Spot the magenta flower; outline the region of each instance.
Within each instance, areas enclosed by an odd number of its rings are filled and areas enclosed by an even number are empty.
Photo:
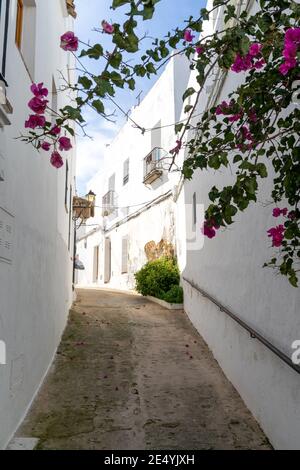
[[[115,29],[113,25],[109,23],[104,20],[103,20],[101,24],[102,24],[103,32],[107,33],[108,34],[112,34],[114,33],[114,29]]]
[[[259,55],[261,51],[262,47],[262,44],[258,43],[254,43],[250,46],[249,53],[252,57],[255,57]]]
[[[60,137],[59,141],[58,139],[59,145],[59,149],[62,151],[67,151],[71,149],[72,147],[72,145],[70,139],[67,137]]]
[[[182,141],[180,140],[176,140],[176,145],[172,150],[171,148],[170,153],[176,155],[178,154],[182,147]]]
[[[290,60],[286,60],[279,68],[279,72],[280,71],[282,75],[287,75],[291,69],[295,68],[297,64],[297,63],[296,59],[288,59]]]
[[[50,162],[52,165],[53,166],[58,169],[63,166],[63,160],[60,154],[56,151],[54,151],[51,156]]]
[[[201,55],[204,51],[205,50],[203,46],[200,46],[196,47],[196,53],[199,55]]]
[[[35,97],[31,99],[28,104],[28,107],[37,114],[42,114],[44,113],[47,106],[48,100],[44,100],[38,97]]]
[[[45,117],[37,114],[35,115],[30,115],[28,120],[26,121],[25,122],[25,128],[29,128],[34,129],[37,127],[44,127],[46,121]]]
[[[63,50],[67,51],[71,51],[74,52],[78,50],[79,43],[78,39],[72,31],[69,31],[67,32],[61,36],[61,42],[60,46]]]
[[[226,101],[224,101],[219,105],[217,106],[216,111],[216,115],[222,115],[226,113],[226,112],[230,107]]]
[[[255,109],[254,111],[253,109],[249,111],[249,120],[252,122],[256,123],[258,120],[257,113],[256,115]]]
[[[32,84],[30,88],[30,89],[35,96],[40,98],[47,97],[48,95],[48,90],[47,88],[43,88],[43,83],[38,83],[40,84]]]
[[[253,63],[254,68],[258,70],[262,68],[266,63],[264,59],[262,59],[258,61],[254,64]]]
[[[293,211],[290,211],[288,215],[288,218],[291,220],[295,220],[296,218],[296,213],[293,209]]]
[[[229,122],[236,122],[240,120],[243,116],[243,111],[240,111],[240,112],[233,115],[228,118]]]
[[[61,130],[62,129],[58,126],[57,125],[53,126],[49,133],[50,133],[50,135],[56,136],[60,134]]]
[[[274,227],[272,228],[267,231],[268,235],[268,237],[271,237],[272,239],[272,246],[276,247],[280,247],[282,244],[284,237],[284,235],[285,229],[283,225],[278,225],[280,226]]]
[[[285,40],[288,42],[293,42],[297,44],[298,45],[300,45],[300,29],[299,27],[297,28],[291,28],[286,31]]]
[[[284,43],[283,56],[285,61],[279,68],[280,73],[283,75],[287,75],[291,69],[295,68],[297,64],[297,55],[298,49],[300,45],[300,28],[291,28],[286,31]]]
[[[273,211],[273,216],[275,217],[279,217],[281,214],[281,209],[279,208],[274,208]]]
[[[184,40],[188,42],[192,42],[195,36],[193,35],[192,34],[191,30],[186,30],[184,33]]]
[[[52,145],[48,142],[44,141],[43,143],[42,141],[41,148],[45,151],[49,151],[51,146]]]
[[[216,230],[220,229],[219,228],[219,226],[215,223],[214,219],[210,219],[212,220],[207,220],[205,221],[202,229],[201,228],[202,233],[210,239],[214,238],[216,235]]]

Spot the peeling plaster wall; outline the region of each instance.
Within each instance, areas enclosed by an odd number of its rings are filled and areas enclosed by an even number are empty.
[[[13,115],[9,115],[12,125],[0,129],[0,164],[4,174],[4,181],[0,181],[0,219],[12,228],[9,260],[0,259],[0,340],[5,341],[7,350],[7,365],[0,365],[0,449],[4,448],[27,410],[51,362],[66,323],[69,308],[72,302],[72,232],[70,239],[71,243],[68,250],[69,228],[69,207],[65,208],[65,166],[58,171],[49,164],[50,155],[44,152],[39,153],[30,146],[14,139],[24,128],[24,122],[29,113],[27,104],[31,96],[29,89],[31,80],[20,53],[15,44],[16,5],[18,1],[12,0],[10,9],[7,63],[8,98],[14,109]],[[59,48],[59,38],[62,33],[73,28],[73,21],[62,7],[61,0],[36,0],[36,29],[35,72],[32,78],[35,82],[44,82],[51,92],[53,76],[59,89],[59,71],[67,66],[68,55]],[[76,153],[69,152],[69,184],[75,189],[74,170]],[[58,94],[58,107],[64,106],[64,96]]]

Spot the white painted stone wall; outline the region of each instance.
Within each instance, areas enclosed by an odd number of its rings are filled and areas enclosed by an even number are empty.
[[[7,94],[14,110],[12,115],[8,115],[12,125],[0,129],[0,168],[4,175],[4,181],[0,181],[0,221],[12,227],[9,263],[0,258],[0,340],[5,341],[7,357],[6,365],[0,365],[0,449],[4,448],[22,419],[41,383],[54,355],[66,323],[69,308],[72,302],[72,276],[73,236],[71,231],[69,248],[68,246],[69,233],[70,199],[68,194],[68,204],[65,208],[65,166],[58,171],[49,164],[50,155],[45,152],[38,153],[32,147],[14,139],[24,131],[24,122],[30,112],[27,103],[31,97],[29,89],[31,81],[42,82],[51,90],[52,77],[59,89],[59,70],[64,70],[68,62],[72,64],[70,56],[59,48],[60,35],[73,28],[73,20],[67,13],[64,0],[36,0],[36,31],[34,76],[30,78],[20,53],[15,44],[16,6],[18,1],[12,0],[10,8],[6,79],[8,83]],[[69,191],[71,184],[75,192],[74,168],[75,152],[69,152],[67,156],[69,163]],[[58,93],[58,107],[64,106],[65,97]]]
[[[202,172],[197,171],[192,181],[186,183],[178,201],[177,224],[177,238],[182,250],[178,254],[183,276],[195,283],[264,336],[286,354],[291,357],[293,351],[291,347],[293,341],[300,338],[300,290],[291,287],[288,281],[281,276],[276,276],[272,270],[263,269],[262,265],[273,255],[266,232],[274,223],[271,206],[265,207],[260,203],[250,206],[246,212],[237,216],[235,224],[225,230],[220,230],[214,240],[206,239],[203,250],[184,249],[185,239],[182,228],[188,219],[188,209],[195,191],[198,204],[209,205],[207,194],[213,185],[221,188],[233,181],[230,172],[222,168],[218,173],[212,170]],[[185,296],[185,309],[191,320],[211,349],[216,359],[264,430],[274,447],[278,449],[300,449],[300,376],[255,339],[251,339],[249,334],[208,300],[203,297],[187,283],[183,281]],[[217,102],[227,99],[228,94],[242,77],[229,72]],[[268,201],[271,188],[270,181],[262,180],[258,201]],[[210,95],[205,92],[199,101],[197,112],[204,111]],[[212,31],[212,23],[206,25],[206,32]],[[191,77],[190,87],[195,84],[195,77]],[[200,230],[199,222],[196,230]]]
[[[116,205],[120,207],[115,213],[104,218],[100,207],[96,208],[95,218],[88,220],[87,224],[99,224],[98,231],[80,240],[77,245],[77,252],[86,269],[77,273],[78,285],[95,285],[120,288],[133,288],[135,284],[134,279],[134,273],[142,267],[147,261],[144,250],[145,244],[153,240],[156,244],[162,239],[175,244],[175,211],[172,193],[180,178],[180,172],[168,173],[167,168],[161,177],[153,183],[147,186],[143,183],[144,159],[153,147],[151,132],[146,131],[144,135],[128,121],[119,133],[108,149],[103,163],[98,173],[87,185],[87,191],[92,190],[97,194],[96,205],[101,207],[103,195],[109,190],[108,181],[111,175],[115,173]],[[130,118],[146,129],[151,129],[160,121],[160,126],[168,126],[161,129],[161,138],[162,156],[168,155],[169,150],[175,146],[176,139],[173,123],[179,118],[182,108],[182,96],[188,81],[190,73],[186,60],[180,56],[171,61],[162,75],[138,107],[133,110]],[[110,282],[104,283],[104,238],[110,238],[112,255],[111,278]],[[121,273],[122,259],[122,239],[126,235],[129,241],[128,262],[128,273]],[[99,244],[99,277],[97,281],[94,276],[94,250]],[[123,186],[123,162],[129,158],[129,182]],[[147,203],[155,200],[163,197],[162,203],[155,204],[146,210]],[[165,168],[169,167],[169,158],[165,163]],[[93,227],[87,228],[87,233],[93,231]],[[128,215],[130,220],[126,221]]]

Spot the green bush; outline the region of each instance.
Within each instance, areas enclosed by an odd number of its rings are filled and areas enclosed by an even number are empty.
[[[179,303],[183,303],[183,289],[181,286],[177,285],[173,285],[169,291],[163,294],[160,298],[165,301],[169,303],[175,303],[173,304]]]
[[[182,303],[183,297],[183,293],[182,289],[179,285],[180,277],[178,266],[175,260],[169,258],[163,257],[156,260],[148,262],[142,269],[135,274],[136,284],[136,288],[138,292],[145,296],[148,295],[159,298],[171,303]]]

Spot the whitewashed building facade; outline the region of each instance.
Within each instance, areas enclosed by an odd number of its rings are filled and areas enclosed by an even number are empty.
[[[285,277],[275,275],[273,270],[261,267],[273,255],[266,231],[275,223],[272,214],[272,206],[261,204],[250,205],[246,211],[236,217],[236,223],[225,230],[221,230],[213,240],[206,239],[202,249],[195,248],[183,232],[183,226],[186,234],[191,230],[189,223],[189,205],[193,203],[209,205],[208,193],[213,186],[221,188],[233,182],[231,169],[220,171],[196,171],[192,180],[185,182],[177,202],[177,236],[185,246],[178,255],[184,291],[186,313],[207,343],[222,368],[262,427],[274,447],[278,449],[300,449],[300,375],[272,351],[249,333],[252,329],[291,361],[294,350],[291,345],[300,338],[300,290],[292,287]],[[242,82],[244,75],[231,72],[224,74],[217,70],[202,93],[196,111],[196,115],[228,98],[228,94]],[[223,30],[223,17],[220,9],[205,26],[204,35],[210,34],[216,29]],[[271,178],[261,183],[258,201],[269,201],[271,192]],[[252,14],[257,7],[257,2],[251,1],[242,3]],[[192,74],[189,85],[197,88],[196,77]],[[235,315],[244,325],[238,323],[228,313]],[[208,1],[208,10],[212,5],[212,1]],[[237,8],[241,2],[236,1]],[[199,231],[199,219],[197,225]]]
[[[236,223],[212,240],[203,240],[200,234],[203,221],[203,209],[209,204],[208,193],[213,185],[223,187],[233,179],[230,171],[196,171],[192,180],[183,184],[178,173],[164,173],[148,186],[143,183],[144,172],[143,159],[158,145],[167,151],[174,146],[175,137],[172,128],[161,129],[160,146],[155,131],[143,137],[128,122],[110,147],[101,170],[90,182],[88,187],[98,194],[97,205],[105,205],[113,193],[117,195],[113,205],[122,207],[103,219],[102,208],[98,208],[97,219],[98,227],[89,230],[79,241],[77,250],[87,269],[78,276],[78,284],[122,288],[134,288],[134,273],[146,262],[145,245],[152,239],[156,244],[164,238],[175,246],[182,277],[185,311],[212,351],[216,359],[266,433],[274,447],[278,449],[300,449],[300,375],[265,344],[254,337],[254,332],[290,361],[293,353],[292,343],[300,339],[300,290],[291,287],[287,280],[262,267],[271,252],[266,232],[273,222],[270,206],[253,205],[244,213],[236,216]],[[156,121],[163,125],[173,120],[182,108],[182,80],[175,73],[174,90],[169,87],[172,63],[132,116],[147,128],[156,128]],[[243,78],[231,72],[224,74],[216,69],[200,98],[195,114],[199,115],[208,108],[227,99],[229,94]],[[209,21],[205,22],[204,35],[223,28],[222,10],[218,9]],[[268,200],[271,184],[265,181],[260,190],[259,200]],[[251,14],[257,7],[256,1],[240,2],[236,0],[236,7],[246,7]],[[187,86],[197,88],[196,77],[192,71]],[[153,204],[136,207],[125,208],[152,199]],[[127,162],[129,158],[129,180],[125,185]],[[177,164],[182,164],[185,154],[182,150]],[[179,106],[174,108],[174,95]],[[211,8],[213,0],[209,0],[207,8]],[[187,116],[182,112],[181,119]]]
[[[69,308],[72,302],[72,269],[73,245],[72,196],[75,191],[74,169],[75,165],[75,151],[64,154],[64,167],[58,171],[49,164],[50,153],[38,152],[32,147],[16,139],[24,130],[24,123],[30,113],[27,104],[31,97],[30,86],[32,82],[43,82],[48,89],[52,107],[61,108],[67,100],[59,91],[59,70],[66,72],[68,66],[73,67],[72,56],[60,49],[60,37],[65,31],[72,30],[75,13],[72,0],[0,0],[0,61],[1,83],[0,128],[0,346],[0,449],[4,448],[18,426],[35,395],[51,363],[66,323]],[[7,87],[3,86],[5,80]]]
[[[166,250],[171,244],[175,251],[175,210],[174,195],[181,176],[180,172],[176,171],[169,173],[170,157],[169,152],[176,144],[176,136],[174,132],[174,122],[179,120],[183,105],[182,96],[188,81],[190,72],[187,60],[179,56],[168,64],[167,68],[140,104],[132,112],[128,121],[108,148],[99,171],[88,184],[87,189],[97,194],[96,201],[95,219],[90,219],[96,227],[87,227],[86,234],[78,238],[77,249],[80,259],[85,264],[85,270],[78,273],[78,285],[106,286],[123,289],[135,288],[134,273],[146,263],[147,259],[145,248]],[[145,129],[144,134],[134,126],[133,121]]]

